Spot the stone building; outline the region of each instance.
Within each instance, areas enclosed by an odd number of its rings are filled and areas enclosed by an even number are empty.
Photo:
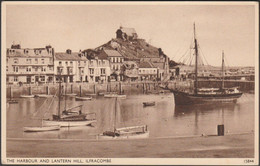
[[[133,61],[125,61],[123,64],[122,68],[124,75],[124,81],[128,81],[132,82],[133,81],[137,81],[138,79],[138,75],[139,69],[137,63]]]
[[[20,83],[20,84],[41,83],[49,83],[54,81],[54,50],[55,49],[50,46],[46,46],[45,48],[22,48],[19,44],[17,45],[12,45],[10,49],[9,47],[6,52],[6,61],[7,83],[15,84]]]
[[[110,80],[121,81],[123,80],[123,74],[122,67],[124,62],[124,58],[118,51],[114,50],[109,50],[105,49],[103,50],[102,50],[98,56],[99,58],[103,59],[107,59],[109,61],[110,65],[111,75]]]
[[[55,53],[54,62],[54,68],[55,80],[58,81],[60,76],[62,77],[62,81],[65,82],[88,82],[88,74],[89,76],[88,69],[88,61],[86,57],[82,56],[82,54],[81,53],[73,52],[69,49],[65,51],[67,52],[57,52]]]
[[[116,38],[120,38],[124,40],[134,40],[138,38],[138,36],[134,28],[130,28],[120,27],[116,32]]]
[[[157,67],[153,66],[150,62],[140,62],[138,71],[139,79],[139,80],[143,81],[147,80],[152,81],[156,81],[157,79],[158,71]]]

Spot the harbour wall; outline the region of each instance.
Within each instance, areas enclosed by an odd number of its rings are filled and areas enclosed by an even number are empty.
[[[81,88],[81,95],[84,96],[87,94],[96,94],[100,92],[112,92],[123,93],[128,95],[135,94],[157,93],[161,90],[160,86],[165,85],[165,83],[159,82],[113,82],[109,83],[97,84],[91,83],[62,83],[63,94],[66,88],[66,93],[75,93],[79,96]],[[7,85],[6,92],[7,98],[14,97],[19,97],[20,95],[39,94],[49,94],[53,95],[58,94],[58,89],[59,85],[57,84],[34,85],[36,84],[30,85],[25,84],[21,86],[17,85]],[[247,81],[229,80],[224,82],[224,86],[228,88],[233,87],[239,87],[240,90],[244,92],[254,92],[255,82],[253,81]],[[167,84],[169,89],[193,90],[192,89],[194,82],[190,80],[182,81],[178,81],[168,81]],[[198,87],[212,88],[221,87],[221,80],[200,80],[198,83]]]
[[[65,89],[67,94],[74,93],[75,93],[80,96],[80,91],[81,89],[81,94],[82,96],[86,96],[88,94],[96,94],[100,92],[112,92],[123,93],[128,95],[135,94],[143,94],[151,92],[157,92],[161,89],[159,87],[160,83],[158,82],[133,83],[119,82],[112,82],[110,83],[97,84],[83,83],[68,83],[66,84],[62,83],[61,85],[63,93],[65,93]],[[7,85],[6,90],[6,92],[7,98],[14,97],[14,98],[19,97],[21,96],[19,95],[41,94],[45,94],[56,95],[58,94],[59,85],[57,82],[56,84],[34,85],[25,85],[25,84],[21,86],[15,85]]]

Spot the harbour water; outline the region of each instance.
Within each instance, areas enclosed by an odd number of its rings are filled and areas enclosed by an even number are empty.
[[[120,109],[117,109],[116,127],[123,127],[141,125],[148,125],[151,137],[185,136],[206,134],[207,135],[217,135],[217,125],[221,124],[225,124],[225,132],[234,133],[238,133],[251,132],[254,128],[255,111],[254,104],[254,94],[250,94],[246,93],[239,99],[237,103],[226,103],[215,105],[175,106],[173,93],[167,94],[132,95],[128,95],[126,99],[119,99]],[[61,130],[57,131],[40,132],[28,133],[23,132],[23,127],[28,126],[41,126],[41,118],[50,118],[52,114],[56,113],[58,108],[58,101],[57,97],[51,105],[52,98],[46,99],[42,98],[20,99],[18,104],[9,104],[6,111],[6,116],[7,124],[6,126],[8,138],[36,138],[43,139],[47,138],[60,139],[94,139],[96,135],[101,133],[106,130],[112,129],[115,115],[115,98],[106,98],[98,96],[90,101],[75,101],[75,98],[68,97],[66,101],[66,106],[67,108],[83,104],[82,112],[95,112],[96,114],[97,122],[91,126],[74,127],[66,128],[61,128]],[[142,102],[152,101],[156,102],[155,106],[143,107]],[[65,107],[64,101],[62,101],[61,108]]]

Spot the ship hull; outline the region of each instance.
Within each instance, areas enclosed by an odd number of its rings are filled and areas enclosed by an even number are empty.
[[[177,91],[172,91],[174,95],[175,105],[182,105],[197,104],[214,103],[234,102],[236,102],[238,98],[240,98],[242,95],[242,93],[223,94],[191,94],[183,92]]]
[[[133,133],[129,134],[124,134],[117,136],[111,136],[100,134],[102,135],[97,135],[96,139],[101,140],[110,140],[125,139],[141,139],[148,138],[149,136],[149,131],[146,132],[138,133],[131,134]]]
[[[51,126],[60,125],[60,127],[72,127],[83,126],[90,125],[92,123],[96,122],[96,120],[89,120],[73,121],[67,121],[63,120],[65,121],[60,120],[62,121],[56,120],[44,120],[43,123],[44,126]]]

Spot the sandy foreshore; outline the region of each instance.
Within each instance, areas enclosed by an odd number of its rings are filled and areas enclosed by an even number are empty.
[[[243,134],[233,134],[222,136],[202,136],[167,138],[155,138],[135,140],[112,140],[108,141],[92,140],[39,140],[8,139],[7,140],[7,157],[46,157],[50,158],[55,157],[88,158],[95,158],[99,157],[106,158],[176,158],[250,158],[254,157],[254,133],[245,133]]]

